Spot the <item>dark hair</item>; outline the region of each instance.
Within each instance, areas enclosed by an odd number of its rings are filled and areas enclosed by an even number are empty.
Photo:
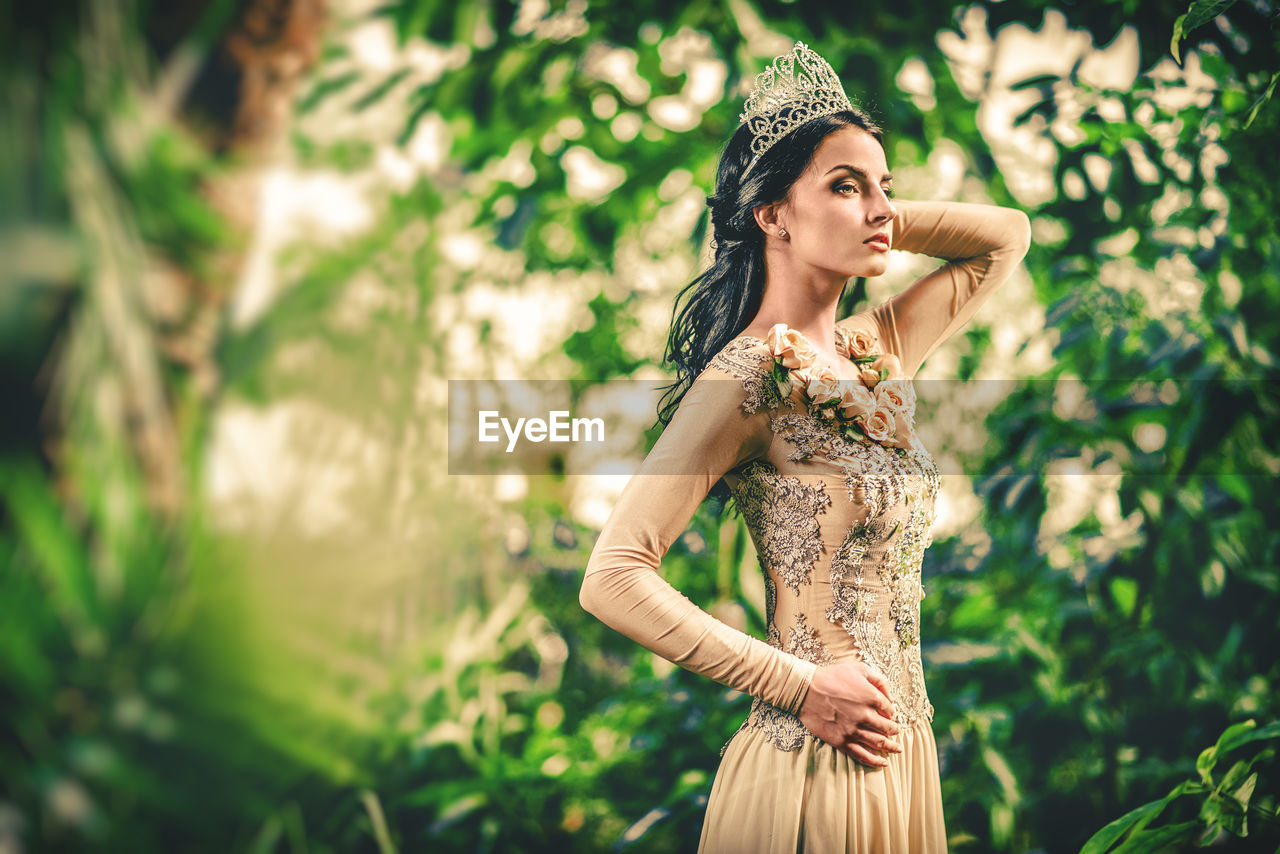
[[[804,122],[765,152],[744,177],[753,156],[750,146],[753,137],[747,124],[740,125],[727,144],[719,164],[715,193],[707,197],[713,234],[714,259],[711,266],[678,294],[664,359],[675,364],[677,379],[667,388],[659,405],[658,419],[665,427],[696,377],[705,369],[713,357],[748,324],[760,306],[764,285],[764,235],[755,220],[753,208],[782,200],[807,166],[821,141],[838,129],[850,125],[862,128],[883,144],[883,132],[867,114],[856,108]]]

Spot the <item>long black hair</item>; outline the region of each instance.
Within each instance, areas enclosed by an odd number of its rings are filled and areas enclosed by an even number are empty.
[[[740,125],[728,142],[719,162],[715,193],[707,197],[713,234],[714,259],[711,266],[678,293],[664,359],[675,364],[677,379],[667,388],[659,405],[658,419],[665,427],[694,380],[724,346],[745,328],[758,310],[764,290],[764,235],[754,218],[753,208],[783,200],[809,163],[819,144],[831,133],[849,125],[862,128],[883,144],[883,132],[865,112],[855,108],[806,121],[765,152],[748,172],[753,155],[751,148],[752,135],[748,124]]]

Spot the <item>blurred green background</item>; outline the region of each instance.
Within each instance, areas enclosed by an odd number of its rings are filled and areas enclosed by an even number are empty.
[[[953,378],[921,427],[939,461],[977,474],[948,476],[926,570],[922,634],[954,851],[1099,851],[1278,845],[1280,641],[1278,367],[1280,240],[1275,229],[1277,18],[1272,2],[1058,2],[847,4],[705,0],[687,2],[270,0],[178,2],[6,3],[0,148],[0,338],[4,402],[0,481],[0,851],[694,851],[720,746],[745,715],[750,701],[661,661],[582,613],[576,595],[593,539],[625,477],[448,476],[444,458],[446,379],[665,379],[661,355],[674,294],[708,258],[704,197],[752,76],[799,38],[832,60],[851,95],[886,126],[899,196],[1012,204],[1031,214],[1034,239],[1024,267],[965,332],[932,357],[921,378]],[[706,507],[663,564],[672,583],[721,618],[762,634],[763,585],[741,520]],[[882,300],[932,263],[905,256],[884,279],[850,283],[847,310]]]

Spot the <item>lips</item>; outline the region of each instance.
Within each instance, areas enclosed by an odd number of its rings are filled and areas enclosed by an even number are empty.
[[[888,235],[882,232],[876,234],[864,241],[865,244],[875,249],[882,251],[888,251],[890,247],[890,241]]]

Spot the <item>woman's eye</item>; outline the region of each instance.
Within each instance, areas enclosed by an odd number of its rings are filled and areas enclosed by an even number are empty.
[[[894,191],[892,187],[883,188],[887,198],[894,198]]]
[[[850,195],[858,191],[856,185],[847,183],[839,185],[835,188],[837,193],[841,193],[846,195]]]

